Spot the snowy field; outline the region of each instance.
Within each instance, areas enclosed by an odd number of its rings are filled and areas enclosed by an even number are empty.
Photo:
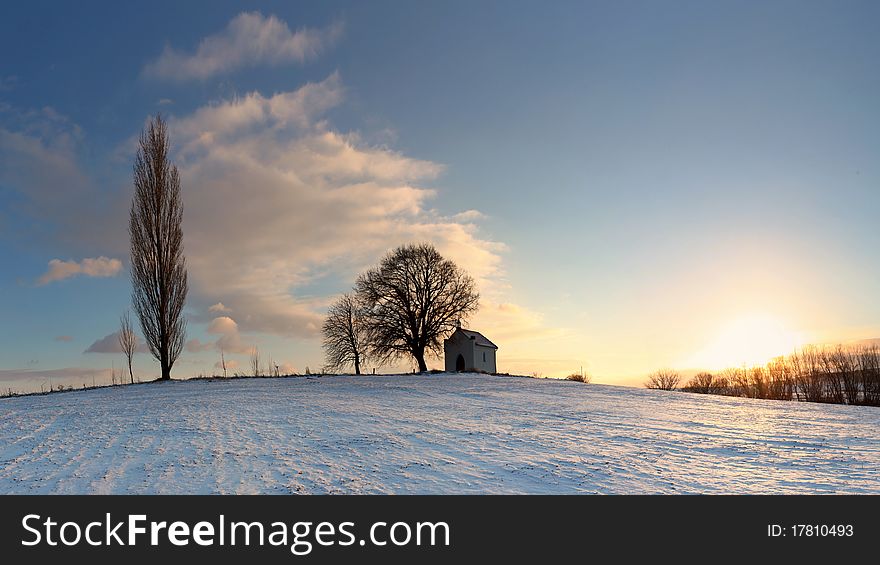
[[[873,408],[740,399],[535,379],[470,375],[392,376],[255,379],[169,382],[0,400],[0,493],[880,493],[880,410]]]

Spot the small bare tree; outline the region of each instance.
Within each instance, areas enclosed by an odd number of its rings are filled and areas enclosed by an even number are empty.
[[[875,344],[866,345],[859,349],[858,354],[858,369],[861,381],[862,397],[862,402],[867,405],[877,406],[880,405],[880,348]]]
[[[796,387],[797,396],[808,402],[823,402],[825,398],[825,384],[822,374],[821,354],[815,346],[807,346],[792,354],[789,359]]]
[[[838,372],[835,362],[835,358],[834,351],[824,345],[819,351],[819,357],[821,361],[820,368],[821,379],[824,383],[825,397],[825,401],[832,403],[840,404],[844,403],[845,394],[844,396],[843,378],[842,374]]]
[[[169,160],[170,145],[165,122],[158,115],[141,134],[134,165],[134,181],[135,191],[131,207],[129,228],[131,255],[132,300],[146,342],[152,355],[160,362],[161,380],[170,380],[171,369],[184,348],[186,323],[183,313],[188,287],[182,228],[183,210],[178,169]]]
[[[708,372],[700,372],[690,379],[686,385],[682,387],[683,391],[702,394],[714,394],[714,376]]]
[[[465,319],[478,308],[479,297],[474,280],[453,262],[442,257],[432,244],[403,245],[384,257],[379,266],[361,275],[356,282],[356,294],[365,306],[365,317],[369,331],[370,355],[382,364],[403,357],[412,356],[421,372],[427,371],[426,353],[441,354],[443,341],[455,328],[458,321]]]
[[[251,362],[252,376],[257,377],[261,376],[261,363],[259,351],[257,346],[254,346],[252,350],[250,360]]]
[[[227,376],[227,367],[225,359],[225,354],[223,349],[221,346],[220,350],[221,358],[221,367],[223,371],[224,378],[228,377]]]
[[[768,387],[767,385],[768,399],[792,401],[794,391],[791,364],[785,357],[777,357],[768,362],[766,369]]]
[[[749,394],[747,395],[751,398],[755,398],[764,399],[768,398],[767,389],[767,377],[764,368],[760,366],[756,366],[749,369],[744,369],[744,373],[747,378]]]
[[[645,388],[671,391],[676,389],[681,378],[679,374],[675,371],[667,369],[663,369],[656,372],[650,376],[648,381],[644,384]]]
[[[368,355],[369,333],[365,318],[364,306],[358,300],[356,296],[348,293],[343,295],[329,307],[327,316],[322,327],[323,340],[322,345],[325,352],[326,363],[325,368],[330,371],[338,371],[347,366],[353,366],[356,375],[361,375],[361,365],[367,362]]]
[[[120,330],[118,336],[118,341],[123,353],[126,357],[130,378],[130,383],[133,384],[133,356],[135,352],[137,344],[137,337],[134,331],[129,312],[127,310],[120,319]]]
[[[832,371],[836,376],[841,385],[842,391],[841,398],[845,400],[847,404],[859,404],[861,397],[861,387],[858,370],[858,358],[852,347],[848,348],[842,345],[838,345],[835,350],[828,352]]]

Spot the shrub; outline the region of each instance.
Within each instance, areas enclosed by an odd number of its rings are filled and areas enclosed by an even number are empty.
[[[566,380],[579,382],[587,384],[591,383],[591,377],[584,373],[572,373],[566,377]]]
[[[671,391],[676,389],[681,378],[679,374],[675,371],[667,369],[662,369],[654,373],[644,385],[645,387],[650,389],[667,390]]]

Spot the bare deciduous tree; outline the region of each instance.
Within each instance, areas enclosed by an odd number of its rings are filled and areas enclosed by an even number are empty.
[[[120,330],[118,336],[118,341],[123,353],[126,357],[130,378],[130,383],[133,384],[133,372],[132,365],[133,357],[137,344],[137,337],[134,331],[129,312],[127,310],[120,319]]]
[[[225,359],[225,354],[223,349],[221,346],[220,350],[221,358],[221,367],[223,371],[224,377],[225,379],[227,376],[227,367]]]
[[[667,369],[659,370],[649,377],[649,379],[644,386],[649,389],[668,390],[668,391],[675,390],[680,380],[680,375],[675,371]]]
[[[427,371],[425,353],[441,354],[443,339],[455,329],[456,322],[466,318],[477,310],[479,298],[474,280],[450,260],[446,259],[430,244],[403,245],[386,255],[379,266],[361,275],[356,282],[356,293],[365,306],[365,317],[369,331],[369,350],[372,357],[382,363],[411,355],[422,372]]]
[[[252,376],[257,377],[261,376],[261,363],[259,351],[257,346],[254,346],[251,352],[250,363],[251,361]]]
[[[862,346],[858,352],[858,367],[861,383],[861,388],[863,393],[862,402],[867,405],[877,406],[880,405],[880,349],[874,344]]]
[[[783,356],[772,359],[766,366],[767,382],[767,394],[766,398],[777,400],[792,400],[794,396],[794,382],[792,372],[791,363]]]
[[[131,274],[133,286],[132,298],[145,340],[152,354],[160,363],[162,380],[170,379],[171,368],[183,350],[186,326],[183,310],[188,288],[182,229],[183,207],[178,169],[169,160],[170,145],[165,122],[158,115],[141,134],[134,166],[134,181],[135,191],[130,214]]]
[[[713,394],[715,378],[710,372],[700,372],[690,379],[686,385],[681,389],[685,391],[702,394]]]
[[[856,352],[853,348],[847,348],[842,345],[838,345],[835,350],[828,352],[832,369],[841,384],[842,391],[841,395],[848,405],[860,404],[861,396],[861,388],[858,370],[858,360]]]
[[[353,366],[356,375],[361,375],[361,364],[367,362],[368,340],[369,335],[368,327],[364,318],[364,306],[360,303],[355,295],[347,293],[342,295],[330,308],[322,328],[323,339],[322,343],[325,353],[326,363],[325,368],[330,371],[337,371],[347,366]]]
[[[822,371],[821,354],[815,346],[807,346],[794,353],[790,358],[798,396],[809,402],[822,402],[825,398],[825,384],[822,377]]]

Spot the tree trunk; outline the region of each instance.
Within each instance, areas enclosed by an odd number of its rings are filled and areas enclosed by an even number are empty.
[[[170,367],[167,363],[163,361],[161,364],[161,373],[160,380],[170,380]]]
[[[427,372],[427,368],[424,356],[424,350],[420,350],[413,353],[418,364],[419,372]]]
[[[128,364],[130,376],[130,384],[133,384],[133,375],[132,364],[130,360],[129,359],[129,364]]]
[[[360,368],[360,364],[359,355],[355,354],[354,364],[355,368],[355,372],[356,376],[361,374]]]

